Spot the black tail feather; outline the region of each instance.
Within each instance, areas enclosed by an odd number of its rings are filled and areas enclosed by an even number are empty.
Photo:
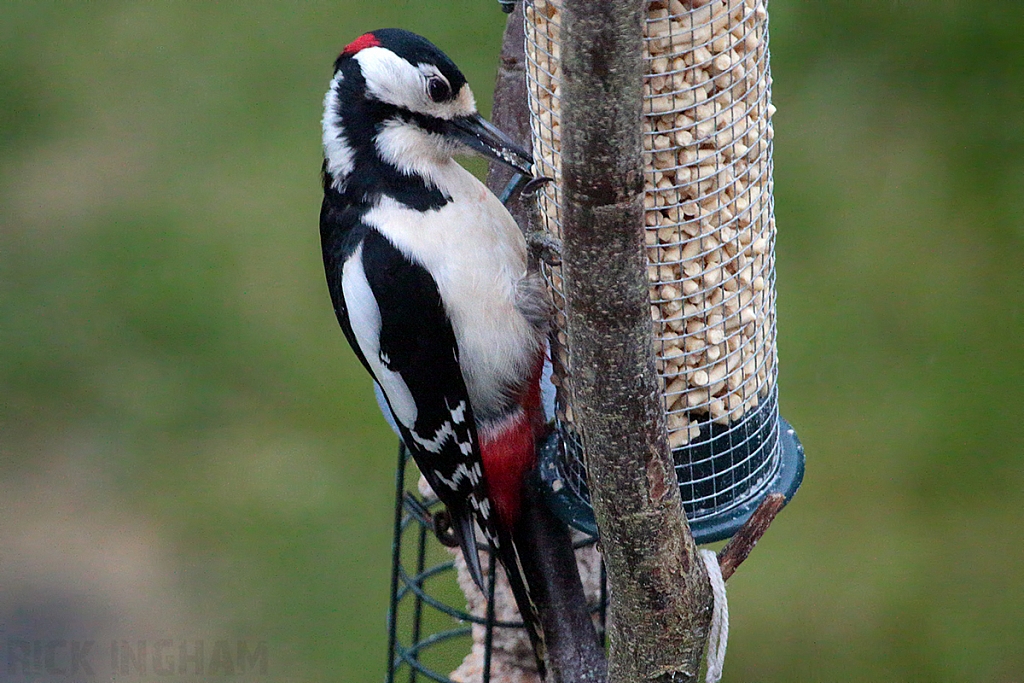
[[[546,677],[546,647],[539,613],[536,605],[531,597],[511,534],[507,533],[502,530],[499,534],[500,547],[498,549],[498,557],[504,569],[515,600],[534,651],[539,673],[542,679]]]
[[[485,584],[483,572],[480,562],[476,534],[476,526],[472,514],[467,510],[457,514],[452,514],[452,530],[461,548],[469,572],[473,580],[481,591],[485,593]]]
[[[490,530],[492,539],[497,536],[497,557],[504,569],[514,598],[522,619],[535,655],[539,673],[543,679],[546,674],[546,647],[539,613],[530,593],[516,547],[511,534],[499,525],[494,525]],[[474,582],[485,596],[488,594],[483,570],[480,561],[475,518],[468,510],[456,511],[450,508],[452,531],[463,553],[467,568]],[[494,551],[493,543],[490,550]]]

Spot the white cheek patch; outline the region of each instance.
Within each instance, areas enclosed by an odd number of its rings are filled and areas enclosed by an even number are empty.
[[[438,184],[436,176],[439,167],[451,160],[452,147],[442,137],[428,132],[413,124],[394,119],[382,126],[374,142],[378,153],[383,160],[398,169],[401,173],[421,176],[434,186]]]
[[[452,105],[455,110],[455,115],[463,115],[463,116],[475,114],[477,110],[475,103],[475,98],[467,82],[462,87],[454,100]]]
[[[363,355],[370,367],[374,376],[388,400],[395,419],[405,427],[411,430],[417,418],[418,410],[410,390],[399,373],[394,372],[384,366],[380,358],[379,338],[381,326],[380,312],[366,277],[362,263],[362,247],[361,244],[343,266],[342,289],[347,310],[349,323]]]
[[[476,113],[475,102],[468,86],[464,85],[454,100],[440,103],[432,101],[427,93],[428,78],[441,75],[435,66],[428,64],[415,65],[385,48],[377,46],[360,50],[354,57],[359,63],[368,95],[387,103],[418,113],[445,119]]]
[[[386,48],[375,46],[361,50],[353,57],[360,65],[361,72],[365,81],[367,94],[383,102],[399,106],[408,106],[409,94],[419,90],[420,73],[408,61],[401,58]]]
[[[450,119],[461,116],[468,116],[477,113],[474,96],[468,84],[464,82],[460,89],[450,101],[435,103],[430,99],[429,103],[433,110],[429,113],[444,119]],[[428,64],[421,64],[416,67],[422,72],[425,83],[431,78],[439,78],[451,87],[448,81],[434,65]]]
[[[322,121],[322,137],[324,153],[328,172],[334,177],[337,189],[343,189],[344,179],[354,171],[354,153],[347,140],[339,110],[340,104],[337,93],[339,85],[343,79],[343,75],[339,72],[332,80],[324,100],[324,111]]]

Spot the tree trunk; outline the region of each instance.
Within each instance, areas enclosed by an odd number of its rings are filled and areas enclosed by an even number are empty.
[[[523,570],[539,612],[547,648],[548,683],[602,683],[606,676],[606,661],[588,607],[569,530],[546,506],[541,490],[542,485],[532,477],[525,484],[520,523],[517,530],[516,543],[523,551]],[[525,68],[523,10],[519,2],[507,23],[496,84],[491,119],[494,124],[527,149],[532,148]],[[496,193],[500,193],[514,173],[503,164],[491,163],[486,183]],[[527,202],[517,195],[506,205],[523,230],[532,230]]]
[[[656,375],[643,235],[642,78],[642,29],[647,3],[643,0],[564,0],[562,34],[562,121],[563,272],[567,305],[568,346],[572,354],[575,421],[584,443],[591,495],[609,578],[609,682],[618,683],[694,681],[708,634],[713,599],[703,563],[699,559],[683,513],[673,461],[667,441],[661,389]]]

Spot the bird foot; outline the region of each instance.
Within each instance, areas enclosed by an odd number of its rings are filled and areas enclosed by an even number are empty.
[[[527,244],[534,256],[549,266],[559,266],[562,262],[562,241],[543,231],[532,231],[526,234]]]

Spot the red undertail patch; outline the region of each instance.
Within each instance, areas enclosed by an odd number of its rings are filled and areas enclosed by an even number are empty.
[[[525,476],[536,464],[536,442],[546,431],[543,409],[541,403],[540,379],[544,362],[544,354],[539,354],[529,379],[518,399],[519,409],[490,429],[482,430],[480,434],[480,449],[489,497],[497,510],[500,519],[507,529],[512,529],[520,513],[521,493]]]
[[[513,527],[519,515],[521,494],[524,476],[535,465],[534,430],[526,414],[520,411],[499,427],[495,433],[484,435],[481,440],[481,454],[489,497],[492,501],[503,524],[509,529]]]

